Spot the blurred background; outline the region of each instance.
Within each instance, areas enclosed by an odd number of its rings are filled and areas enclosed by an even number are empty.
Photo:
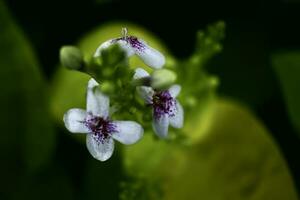
[[[258,0],[237,2],[216,0],[196,1],[187,0],[178,2],[153,0],[149,1],[127,0],[90,0],[80,1],[62,0],[42,1],[0,0],[0,45],[1,91],[2,111],[1,124],[4,128],[1,132],[1,180],[0,199],[7,199],[61,199],[160,199],[157,195],[140,197],[136,194],[125,194],[122,189],[124,184],[125,190],[142,192],[154,190],[160,194],[164,192],[152,186],[144,189],[144,178],[137,185],[127,185],[134,180],[124,172],[120,158],[123,154],[119,152],[108,162],[100,163],[92,159],[81,142],[71,138],[62,125],[57,123],[49,123],[51,116],[45,108],[51,93],[47,90],[55,78],[59,60],[59,50],[62,45],[75,44],[90,31],[108,22],[131,22],[145,28],[156,36],[169,50],[173,56],[180,60],[188,57],[194,52],[197,31],[221,19],[226,25],[225,38],[223,42],[223,50],[209,61],[205,67],[208,72],[219,77],[220,81],[217,91],[218,96],[233,99],[248,111],[268,130],[268,137],[272,139],[272,144],[281,157],[278,166],[283,163],[286,176],[281,180],[274,178],[269,181],[277,185],[266,189],[245,189],[243,195],[233,188],[221,189],[224,198],[220,196],[185,196],[185,189],[177,198],[171,195],[167,199],[216,199],[297,199],[296,194],[300,187],[300,161],[299,157],[300,147],[300,65],[300,0]],[[246,178],[240,185],[259,184],[259,179]],[[222,187],[221,183],[216,184],[208,182],[209,191],[218,193],[218,187]],[[39,130],[54,132],[41,137],[42,132],[35,132],[33,122],[37,122],[37,126],[41,126]],[[33,134],[27,138],[21,135],[24,129]],[[24,68],[32,64],[39,67],[38,70]],[[276,169],[266,167],[264,174]],[[280,198],[275,192],[287,193]],[[178,183],[190,182],[178,179]],[[236,123],[242,123],[237,116]],[[48,146],[54,146],[50,153]],[[274,197],[267,197],[273,191]],[[38,147],[31,149],[23,146]],[[8,68],[4,66],[21,66]],[[33,117],[27,114],[36,113]],[[35,55],[31,55],[32,49]],[[250,125],[250,129],[256,125]],[[233,177],[227,177],[229,181]]]

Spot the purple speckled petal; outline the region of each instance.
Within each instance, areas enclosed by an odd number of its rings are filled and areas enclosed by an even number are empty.
[[[109,114],[109,99],[107,96],[100,92],[99,87],[98,89],[98,84],[94,79],[90,79],[87,90],[87,111],[88,113],[92,113],[93,115],[102,117],[107,118]]]
[[[136,79],[134,80],[138,79],[145,78],[150,76],[148,72],[145,70],[141,68],[137,68],[136,70],[135,68],[135,75],[134,73],[133,79]]]
[[[121,48],[122,49],[123,49],[127,56],[128,57],[132,56],[135,53],[130,44],[126,41],[119,38],[117,39],[111,39],[107,41],[106,41],[99,46],[96,50],[94,54],[94,57],[98,57],[101,56],[101,52],[105,49],[109,47],[114,44],[118,44]]]
[[[86,141],[87,148],[91,155],[96,159],[101,161],[105,161],[109,159],[111,157],[114,150],[114,142],[112,138],[110,137],[106,139],[101,142],[98,140],[94,134],[87,134]]]
[[[136,142],[142,138],[143,134],[143,129],[141,125],[133,121],[113,121],[114,125],[116,126],[117,132],[113,133],[112,136],[113,138],[122,143],[127,145],[136,143]]]
[[[181,86],[177,84],[173,85],[168,89],[168,90],[170,94],[173,98],[176,98],[179,94],[181,90]]]
[[[141,43],[142,48],[134,48],[136,55],[137,55],[142,59],[144,63],[153,68],[157,69],[162,68],[165,63],[165,58],[163,54],[162,54],[157,50],[148,45],[146,42],[140,39],[137,40]]]
[[[168,133],[169,120],[169,116],[166,114],[164,115],[163,115],[158,118],[157,119],[154,115],[153,117],[153,121],[152,125],[155,132],[160,138],[166,138]]]
[[[86,111],[81,109],[71,109],[65,113],[64,116],[63,120],[65,124],[65,126],[70,132],[75,133],[88,133],[90,132],[88,128],[85,126],[84,121],[87,115]]]
[[[184,117],[184,111],[181,105],[177,100],[176,102],[176,111],[174,115],[169,117],[170,125],[175,128],[181,128],[183,127]]]
[[[163,54],[162,54],[157,50],[148,45],[146,42],[133,36],[127,36],[129,37],[124,37],[112,39],[106,41],[99,46],[96,50],[94,54],[94,58],[95,57],[101,56],[101,53],[103,49],[105,49],[114,44],[119,44],[121,48],[125,51],[125,52],[128,58],[129,57],[135,54],[140,57],[143,61],[144,63],[153,68],[157,69],[162,68],[165,63],[165,58]]]

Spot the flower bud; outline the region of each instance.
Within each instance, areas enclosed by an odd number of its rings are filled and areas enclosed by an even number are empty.
[[[177,77],[176,78],[176,74],[172,71],[165,69],[158,69],[160,70],[155,70],[151,75],[151,86],[156,89],[163,89],[167,88],[172,85],[175,81]]]
[[[83,66],[84,62],[82,53],[77,47],[71,46],[63,46],[60,50],[60,58],[61,64],[65,67],[69,69],[76,70],[80,70]]]
[[[105,82],[101,83],[101,91],[104,93],[110,95],[108,94],[113,94],[115,89],[114,90],[114,85],[113,83],[108,81],[103,81]]]

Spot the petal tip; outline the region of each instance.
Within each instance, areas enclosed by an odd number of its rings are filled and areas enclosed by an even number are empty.
[[[114,122],[117,127],[118,131],[112,135],[113,138],[120,142],[124,144],[129,145],[133,144],[139,141],[143,136],[144,130],[142,126],[136,122],[132,121],[116,121]]]
[[[114,149],[114,143],[112,138],[108,138],[107,140],[102,142],[96,141],[92,134],[88,134],[86,138],[86,145],[89,152],[94,158],[102,162],[107,160],[112,156]]]
[[[136,68],[135,71],[133,79],[136,79],[134,80],[138,79],[148,77],[150,76],[148,72],[145,70],[141,68]]]
[[[91,89],[99,85],[99,83],[93,78],[91,78],[88,82],[88,89]]]

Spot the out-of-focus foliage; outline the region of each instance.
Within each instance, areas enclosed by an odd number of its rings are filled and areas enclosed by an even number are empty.
[[[89,79],[87,75],[76,71],[72,71],[59,67],[56,73],[52,84],[51,101],[51,111],[55,119],[58,123],[62,123],[62,116],[68,109],[76,107],[85,107],[85,92],[86,84]],[[159,50],[163,53],[169,58],[169,62],[172,62],[172,57],[168,52],[165,46],[154,36],[149,32],[142,28],[132,24],[128,23],[108,23],[110,24],[104,25],[88,34],[80,41],[78,46],[84,54],[86,60],[90,59],[93,54],[95,50],[100,44],[109,39],[114,38],[120,37],[122,27],[127,27],[129,31],[129,34],[132,34],[147,41],[153,47]],[[143,67],[147,70],[149,70],[142,61],[141,61],[135,56],[129,59],[130,66],[137,67]]]
[[[84,173],[84,178],[83,182],[84,186],[84,196],[82,199],[96,200],[101,199],[118,199],[120,192],[120,184],[124,179],[122,160],[119,153],[117,147],[113,157],[106,162],[101,163],[97,160],[91,158],[87,163]]]
[[[288,52],[277,53],[271,56],[272,60],[273,67],[276,73],[280,83],[286,104],[291,120],[296,129],[298,129],[298,133],[300,134],[300,88],[299,90],[300,82],[300,51],[286,51]]]
[[[131,184],[140,186],[136,188],[143,188],[143,183],[148,183],[145,185],[160,185],[161,189],[150,190],[150,194],[159,191],[161,199],[208,199],[221,200],[225,199],[240,200],[248,199],[255,200],[263,200],[267,199],[278,200],[286,199],[293,200],[297,200],[297,195],[292,180],[285,162],[265,127],[257,120],[250,111],[243,106],[231,101],[218,100],[214,109],[211,123],[206,134],[193,145],[181,145],[175,144],[171,145],[163,141],[156,142],[151,138],[146,138],[133,147],[125,151],[125,164],[129,173],[137,176],[137,181]],[[136,199],[142,199],[137,196],[141,191],[131,191],[131,197],[135,194]],[[199,130],[199,126],[194,126],[195,133]],[[132,188],[130,184],[127,188]],[[129,193],[125,189],[125,194]]]
[[[68,177],[68,173],[64,170],[63,170],[61,166],[54,166],[50,165],[41,172],[37,173],[33,175],[27,175],[20,177],[20,187],[13,187],[14,191],[10,193],[10,198],[3,198],[6,199],[15,199],[17,200],[22,199],[39,200],[43,199],[44,200],[51,200],[56,199],[73,200],[75,197],[75,192],[73,188],[73,185],[70,178]]]
[[[221,41],[223,40],[225,33],[225,23],[221,21],[208,26],[205,31],[199,31],[197,35],[196,48],[194,53],[187,59],[174,62],[173,66],[178,74],[178,83],[183,86],[182,92],[179,97],[185,109],[185,121],[193,122],[190,124],[186,124],[186,129],[191,131],[182,132],[188,134],[186,135],[190,142],[197,141],[198,138],[202,136],[202,129],[204,132],[211,120],[210,117],[213,104],[214,105],[216,89],[218,85],[218,78],[207,73],[204,67],[210,59],[222,50],[222,46]],[[195,125],[199,125],[200,123],[201,129],[196,132],[193,131]]]
[[[0,25],[1,29],[0,34],[0,74],[1,96],[0,102],[2,107],[1,110],[1,131],[0,148],[2,163],[0,167],[1,184],[0,186],[4,192],[0,194],[0,198],[7,198],[6,195],[15,193],[23,184],[21,180],[28,173],[38,172],[48,164],[55,147],[55,133],[53,129],[49,115],[45,83],[41,75],[38,63],[30,45],[10,16],[2,0],[0,2]]]
[[[54,148],[54,132],[49,117],[45,83],[41,75],[38,63],[30,45],[19,29],[10,17],[6,8],[2,1],[0,1],[0,24],[1,28],[0,35],[0,41],[1,51],[0,55],[1,95],[1,103],[2,107],[1,112],[1,121],[2,127],[1,134],[1,150],[6,156],[13,157],[10,153],[23,154],[14,156],[18,157],[22,155],[25,166],[29,169],[35,170],[45,164],[51,155]]]

